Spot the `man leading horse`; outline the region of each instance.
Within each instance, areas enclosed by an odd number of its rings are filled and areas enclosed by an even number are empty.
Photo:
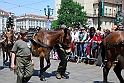
[[[50,60],[50,51],[52,50],[53,46],[57,45],[61,45],[62,47],[59,49],[57,49],[59,54],[60,55],[65,56],[65,53],[62,53],[66,50],[70,48],[71,50],[71,39],[70,30],[66,28],[58,28],[60,29],[52,30],[40,30],[34,35],[33,39],[31,39],[33,50],[33,55],[34,55],[40,58],[40,79],[41,81],[45,81],[45,76],[44,78],[43,72],[47,70],[50,66],[51,65]],[[46,59],[47,64],[44,68],[44,58]],[[64,66],[66,63],[65,61],[65,63]],[[65,73],[65,70],[64,71]]]

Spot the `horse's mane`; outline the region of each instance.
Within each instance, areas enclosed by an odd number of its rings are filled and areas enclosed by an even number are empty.
[[[58,30],[54,31],[56,30],[41,30],[38,32],[42,33],[46,33],[52,35],[56,35],[54,34],[58,33]],[[61,31],[61,30],[60,29],[60,31]]]
[[[64,33],[70,34],[71,31],[67,28],[57,28],[53,30],[55,31],[59,31],[64,30]]]

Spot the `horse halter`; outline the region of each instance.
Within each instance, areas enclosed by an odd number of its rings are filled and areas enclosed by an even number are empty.
[[[6,42],[7,46],[13,46],[14,44],[14,33],[12,32],[8,32],[4,35],[6,36],[5,44]],[[9,40],[9,38],[10,38],[10,39]]]
[[[66,48],[70,48],[72,47],[67,45],[70,44],[71,44],[71,39],[73,38],[69,39],[71,36],[70,33],[71,32],[67,30],[69,29],[65,29],[68,31],[64,31],[65,35],[64,33],[63,42],[61,44],[63,45],[61,46],[65,46]],[[66,42],[65,44],[64,42],[65,40]],[[68,36],[69,38],[67,38]]]
[[[106,40],[106,48],[107,50],[114,47],[118,45],[122,45],[123,44],[124,46],[124,40],[122,40],[122,41],[111,44],[108,43],[108,39],[110,39],[110,35],[108,35],[108,38]]]

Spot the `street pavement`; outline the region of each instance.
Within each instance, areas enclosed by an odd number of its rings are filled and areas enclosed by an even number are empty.
[[[77,64],[73,62],[68,62],[66,74],[67,75],[67,79],[56,79],[56,76],[55,75],[57,67],[59,63],[59,60],[55,60],[51,59],[51,67],[45,72],[44,73],[45,78],[46,76],[46,81],[40,81],[38,73],[39,67],[39,58],[35,57],[34,58],[35,65],[34,68],[34,73],[32,77],[28,83],[103,83],[102,78],[103,80],[102,68],[101,68],[98,66],[93,65],[89,64],[81,63]],[[8,63],[6,63],[6,67],[4,68],[3,69],[2,62],[2,57],[0,54],[0,83],[16,83],[16,76],[13,71],[9,71],[11,70],[8,68]],[[112,68],[109,73],[108,77],[108,81],[110,81],[107,83],[119,83],[119,81],[116,76],[114,72],[113,73],[113,68]],[[124,69],[122,73],[123,75],[124,78]],[[45,64],[46,66],[46,61]]]

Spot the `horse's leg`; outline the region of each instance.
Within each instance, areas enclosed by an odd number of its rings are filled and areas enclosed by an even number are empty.
[[[4,49],[2,53],[3,53],[3,66],[5,66],[5,54]]]
[[[44,60],[44,56],[43,55],[42,57],[40,53],[40,78],[41,81],[45,81],[45,78],[43,74]]]
[[[10,52],[7,52],[7,57],[9,57],[9,68],[10,66],[10,65],[11,61],[10,63],[11,59]]]
[[[105,65],[103,69],[103,79],[104,83],[107,83],[107,77],[110,69],[112,65],[112,64],[109,60],[106,64],[105,62]]]
[[[46,55],[45,57],[47,64],[43,69],[43,72],[45,72],[50,66],[51,65],[50,60],[50,55]]]
[[[120,64],[118,62],[114,68],[114,72],[115,72],[117,76],[120,81],[120,83],[124,83],[124,79],[122,78],[121,73],[122,68],[120,68]]]
[[[5,53],[7,53],[5,55],[6,57],[5,62],[9,61],[8,60],[8,52],[7,49]]]

